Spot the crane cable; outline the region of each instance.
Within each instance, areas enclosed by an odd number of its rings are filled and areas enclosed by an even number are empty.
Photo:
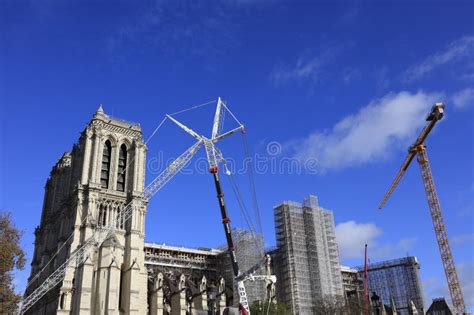
[[[168,115],[174,115],[182,113],[189,111],[208,105],[217,101],[218,100],[213,100],[208,102],[196,105],[194,105],[182,110],[174,112]],[[154,136],[162,126],[168,118],[165,114],[165,116],[163,119],[157,126],[152,133],[147,139],[144,143],[146,147],[148,143]],[[131,160],[120,174],[121,175],[123,175],[127,169],[133,162],[135,158],[134,156]]]
[[[225,160],[222,156],[222,162],[226,171],[227,178],[228,178],[235,196],[239,205],[240,210],[243,217],[248,227],[255,244],[257,250],[263,257],[264,253],[264,249],[259,244],[256,237],[255,228],[253,224],[246,206],[239,188],[236,181],[233,177],[231,172],[226,167]],[[222,106],[226,109],[221,112],[218,134],[220,134],[223,128],[225,117],[226,110],[236,122],[241,126],[243,126],[240,122],[230,110],[226,105],[224,101],[221,102]],[[260,234],[263,235],[261,227],[261,222],[259,217],[257,217],[257,221],[259,225],[260,230]],[[248,157],[248,147],[245,152]],[[254,183],[252,187],[254,192],[255,190]],[[255,192],[252,195],[256,196]],[[256,204],[254,201],[254,206]]]
[[[257,223],[258,227],[260,231],[259,231],[263,236],[263,229],[261,219],[261,214],[257,196],[255,181],[253,171],[253,166],[252,159],[249,153],[249,148],[247,140],[245,133],[242,133],[242,140],[244,151],[244,160],[249,160],[250,164],[247,174],[250,190],[251,192],[253,205]],[[271,302],[271,297],[269,294],[268,298],[266,310],[266,315],[270,314],[269,313]]]
[[[252,197],[253,205],[257,223],[258,229],[259,227],[259,232],[263,234],[263,229],[261,219],[261,214],[257,197],[256,187],[254,178],[252,158],[250,156],[249,152],[249,148],[245,133],[242,133],[243,144],[244,150],[244,159],[250,161],[250,165],[247,174]]]
[[[226,173],[230,183],[233,191],[236,198],[242,215],[248,227],[253,240],[257,249],[261,254],[263,250],[259,244],[256,237],[255,228],[254,228],[248,212],[245,203],[243,199],[239,188],[235,180],[232,175],[232,173]]]
[[[188,108],[175,112],[174,112],[168,115],[174,115],[182,113],[196,109],[216,102],[218,100],[211,100],[211,101],[204,103],[192,106]]]

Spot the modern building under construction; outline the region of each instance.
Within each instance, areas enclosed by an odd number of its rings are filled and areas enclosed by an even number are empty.
[[[303,204],[290,201],[286,201],[274,207],[274,211],[277,248],[272,252],[274,271],[278,280],[276,291],[277,299],[285,304],[293,314],[298,315],[314,314],[315,306],[323,300],[344,298],[338,248],[336,241],[333,213],[319,206],[317,197],[310,195],[305,198]]]
[[[352,268],[345,266],[341,266],[341,272],[344,292],[346,301],[350,300],[354,300],[358,301],[362,298],[364,293],[363,290],[363,279],[359,273],[357,269]]]
[[[424,305],[422,285],[419,274],[420,265],[416,257],[407,257],[375,263],[368,265],[368,283],[369,291],[380,297],[381,302],[387,305],[391,305],[393,298],[398,314],[403,315],[407,315],[413,312],[410,308],[412,301],[419,314],[424,314]],[[363,277],[364,267],[358,267],[360,275]]]

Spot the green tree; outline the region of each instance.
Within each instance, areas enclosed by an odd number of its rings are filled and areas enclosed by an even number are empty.
[[[10,213],[0,212],[0,314],[13,314],[17,308],[18,303],[21,297],[15,293],[15,288],[13,282],[13,271],[16,269],[23,269],[25,262],[25,255],[23,250],[20,246],[20,240],[23,232],[17,229],[12,222]]]
[[[291,315],[291,312],[288,310],[284,304],[276,302],[276,303],[267,302],[255,301],[251,306],[250,310],[252,315]]]

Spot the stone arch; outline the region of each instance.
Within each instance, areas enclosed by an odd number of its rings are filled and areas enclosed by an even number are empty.
[[[163,273],[159,272],[158,272],[155,278],[155,289],[161,289],[163,286],[164,282],[164,278]]]
[[[119,145],[119,140],[117,136],[115,134],[111,133],[108,133],[104,135],[103,141],[104,145],[106,141],[109,140],[113,148],[117,147],[118,143]]]
[[[207,289],[207,280],[204,274],[199,285],[199,289],[200,293],[205,292]]]
[[[124,137],[119,141],[117,143],[118,147],[119,147],[124,144],[127,148],[127,152],[128,151],[132,148],[133,144],[131,140],[129,138],[125,137]]]

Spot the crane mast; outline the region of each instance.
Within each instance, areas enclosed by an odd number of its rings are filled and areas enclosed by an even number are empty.
[[[379,205],[380,210],[385,204],[413,159],[416,155],[418,164],[419,164],[433,224],[444,270],[447,280],[453,306],[456,314],[462,314],[466,313],[465,305],[458,276],[456,270],[449,242],[433,177],[424,142],[427,137],[437,122],[443,118],[444,114],[444,104],[438,102],[432,109],[430,113],[426,119],[428,122],[414,143],[409,149],[408,155],[403,163],[392,184]]]
[[[466,313],[464,301],[452,254],[439,202],[432,173],[425,146],[420,144],[417,149],[417,160],[420,166],[421,172],[426,193],[437,240],[450,293],[453,305],[457,313],[461,314]]]
[[[230,256],[234,277],[237,278],[240,274],[240,270],[238,264],[235,250],[231,232],[230,219],[228,216],[223,193],[217,168],[212,168],[209,170],[211,174],[212,173],[215,185],[218,200],[222,218],[222,223],[223,225],[227,243],[229,256]],[[243,315],[249,315],[249,306],[246,292],[245,288],[243,284],[243,280],[237,280],[237,287],[239,298],[239,308]]]

